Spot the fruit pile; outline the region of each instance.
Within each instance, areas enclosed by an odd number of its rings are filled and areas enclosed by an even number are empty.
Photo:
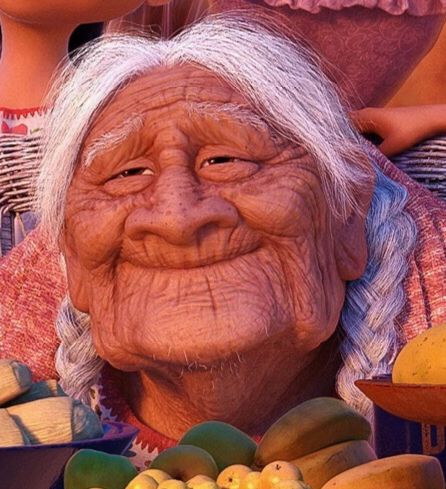
[[[312,399],[299,405],[288,412],[269,428],[258,445],[248,436],[232,426],[222,422],[210,421],[195,426],[185,433],[177,445],[160,453],[152,462],[147,470],[138,473],[129,460],[121,456],[109,455],[91,450],[80,450],[69,461],[65,469],[64,480],[65,489],[378,489],[444,489],[444,480],[440,464],[434,457],[419,455],[400,455],[379,460],[368,442],[371,432],[370,424],[363,416],[338,399],[325,397]]]
[[[377,459],[367,440],[371,433],[370,424],[365,418],[340,400],[332,398],[316,398],[299,405],[284,415],[269,428],[258,445],[247,435],[229,424],[216,421],[205,422],[193,427],[185,433],[177,445],[160,453],[152,462],[149,469],[138,474],[125,457],[96,454],[90,450],[83,450],[74,455],[67,465],[65,472],[65,489],[274,489],[319,489],[332,477],[350,468]],[[116,474],[118,461],[123,470],[117,471],[126,475],[120,480]]]
[[[6,359],[0,359],[0,447],[17,446],[68,442],[101,437],[103,433],[102,425],[98,417],[91,408],[67,396],[60,387],[55,380],[51,380],[33,383],[30,369],[24,364],[16,360]]]

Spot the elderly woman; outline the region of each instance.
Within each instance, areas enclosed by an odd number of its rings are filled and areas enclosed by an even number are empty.
[[[71,394],[85,399],[89,394],[104,416],[132,422],[142,429],[134,448],[140,466],[180,436],[191,425],[209,418],[227,421],[255,435],[297,402],[319,395],[337,395],[367,414],[371,407],[352,385],[355,379],[387,372],[401,342],[444,318],[445,304],[444,207],[367,146],[351,127],[332,85],[322,76],[307,50],[274,32],[266,21],[246,19],[238,14],[210,18],[182,33],[173,42],[127,37],[109,38],[95,45],[73,72],[69,70],[60,86],[51,117],[39,182],[41,228],[0,264],[0,356],[15,356],[31,364],[37,377],[55,376],[53,355],[57,348],[56,366],[63,385]],[[53,321],[65,290],[69,290],[58,313],[56,338]],[[65,262],[64,274],[59,270],[59,249]],[[44,234],[57,237],[49,247]]]

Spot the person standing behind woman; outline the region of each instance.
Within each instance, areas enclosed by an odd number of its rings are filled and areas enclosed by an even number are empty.
[[[20,242],[36,224],[31,211],[32,203],[31,186],[33,177],[37,170],[41,130],[44,125],[45,113],[43,102],[50,82],[61,63],[67,59],[71,34],[81,24],[110,20],[132,11],[142,4],[144,0],[49,0],[0,0],[0,21],[2,36],[2,44],[0,65],[0,257],[5,255],[13,247]],[[150,4],[158,4],[159,0],[146,0]]]
[[[424,57],[402,86],[384,108],[371,107],[353,113],[352,118],[358,128],[364,132],[371,132],[380,136],[383,140],[379,148],[386,156],[392,157],[410,148],[420,142],[446,133],[446,59],[445,55],[446,45],[446,24],[442,30],[432,50]]]

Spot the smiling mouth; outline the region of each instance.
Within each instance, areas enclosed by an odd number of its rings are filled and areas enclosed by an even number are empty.
[[[231,263],[235,261],[248,255],[253,254],[259,249],[258,245],[245,251],[240,252],[240,250],[236,253],[226,255],[222,257],[210,257],[197,260],[198,261],[185,262],[179,267],[159,267],[161,268],[184,269],[188,269],[207,268],[216,265],[226,264]]]
[[[159,271],[168,270],[185,270],[202,269],[231,263],[237,260],[257,252],[262,248],[260,243],[257,241],[237,247],[230,251],[226,249],[221,250],[221,253],[215,252],[202,253],[202,257],[195,249],[191,253],[187,253],[188,250],[174,249],[160,252],[155,248],[147,247],[142,258],[138,253],[134,253],[129,256],[131,262],[145,268]]]

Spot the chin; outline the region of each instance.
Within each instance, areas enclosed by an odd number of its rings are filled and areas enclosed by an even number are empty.
[[[223,317],[204,317],[192,314],[170,314],[171,321],[148,321],[131,327],[135,334],[122,336],[117,335],[111,345],[109,338],[104,336],[100,350],[101,357],[118,369],[125,371],[156,370],[180,375],[185,371],[191,372],[220,371],[233,368],[240,363],[249,362],[254,365],[266,358],[278,358],[287,353],[302,358],[314,351],[333,334],[336,326],[321,329],[315,325],[297,326],[297,320],[274,315],[274,308],[266,311],[262,308],[243,309],[234,307],[231,314]]]
[[[272,343],[302,356],[315,349],[330,336],[336,327],[325,316],[325,296],[315,280],[303,279],[304,271],[290,278],[289,268],[286,275],[278,255],[262,249],[216,265],[184,270],[150,269],[126,262],[116,270],[115,282],[108,284],[102,295],[112,298],[113,308],[107,301],[91,312],[93,336],[102,357],[121,370],[138,370],[153,367],[176,369],[211,369],[258,352],[267,351]],[[299,288],[299,298],[295,300],[295,291],[286,288],[290,282],[307,285]]]
[[[136,325],[132,328],[135,332],[130,341],[123,338],[115,340],[115,344],[121,343],[120,353],[111,351],[103,352],[108,357],[114,357],[115,367],[119,360],[123,369],[139,370],[154,366],[194,370],[203,370],[221,368],[224,364],[236,361],[254,351],[258,351],[265,347],[269,341],[290,331],[290,326],[282,324],[278,318],[264,314],[264,311],[246,310],[234,308],[231,314],[218,317],[203,317],[199,314],[172,314],[172,320],[147,321],[142,325]],[[122,355],[123,351],[134,353],[126,357]]]

